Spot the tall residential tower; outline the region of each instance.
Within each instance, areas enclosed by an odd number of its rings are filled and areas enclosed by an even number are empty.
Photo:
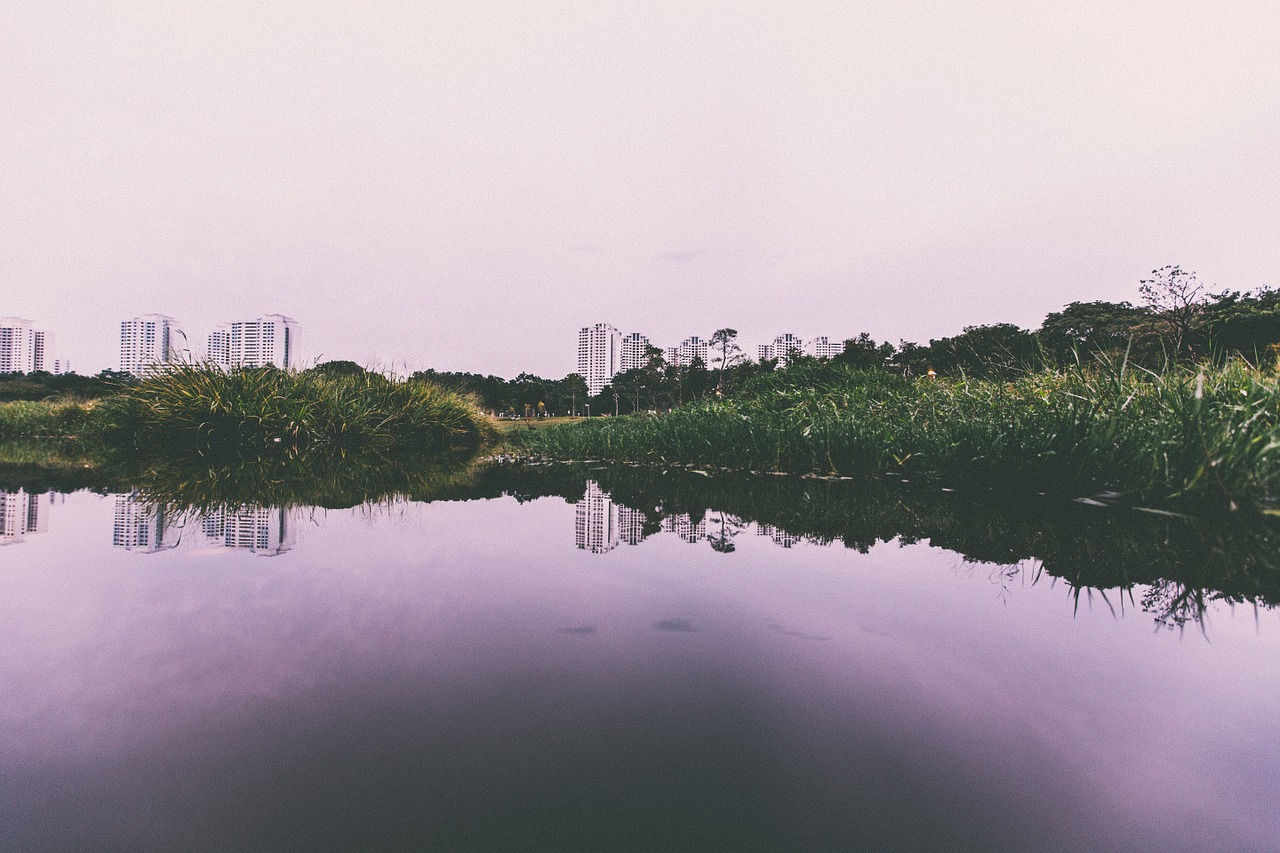
[[[51,353],[52,345],[52,335],[41,330],[34,329],[32,321],[13,317],[0,318],[0,373],[27,373],[48,370],[52,363]]]
[[[242,321],[225,324],[208,337],[208,360],[225,368],[274,366],[286,370],[296,369],[298,365],[297,342],[298,338],[297,323],[288,317],[274,313],[251,321]]]
[[[621,349],[622,335],[616,328],[607,323],[598,323],[593,326],[582,328],[579,333],[578,342],[578,373],[585,379],[591,396],[597,395],[621,369]]]
[[[163,365],[176,362],[183,358],[186,347],[185,336],[177,322],[173,318],[158,314],[148,314],[121,321],[120,346],[120,370],[138,376],[157,370]]]

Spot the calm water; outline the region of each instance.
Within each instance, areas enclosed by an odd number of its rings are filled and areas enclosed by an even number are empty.
[[[4,491],[4,546],[0,548],[0,846],[7,850],[692,849],[1266,850],[1280,848],[1280,627],[1269,529],[1236,531],[1148,514],[1071,504],[992,508],[973,496],[881,490],[780,478],[723,480],[619,471],[554,470],[454,483],[427,502],[395,497],[352,508],[157,509],[139,493]]]

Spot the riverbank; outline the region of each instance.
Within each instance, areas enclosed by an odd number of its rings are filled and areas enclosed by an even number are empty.
[[[20,401],[0,404],[0,440],[70,438],[116,450],[129,450],[210,453],[293,453],[305,450],[328,449],[342,452],[364,449],[411,451],[478,448],[496,438],[496,429],[470,398],[425,382],[392,380],[373,373],[331,376],[312,372],[297,373],[268,369],[223,371],[213,367],[182,365],[146,379],[111,396],[89,403]]]
[[[698,401],[664,414],[603,418],[542,430],[514,431],[506,436],[509,447],[531,456],[861,477],[896,473],[1001,487],[1086,494],[1106,490],[1143,501],[1197,502],[1227,507],[1263,505],[1280,495],[1280,395],[1274,375],[1237,363],[1211,370],[1179,369],[1160,374],[1117,368],[1034,373],[1011,382],[908,378],[884,372],[865,372],[829,365],[807,366],[762,377],[730,399]]]

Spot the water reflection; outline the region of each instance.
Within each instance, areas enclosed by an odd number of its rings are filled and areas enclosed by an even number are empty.
[[[216,548],[241,549],[256,556],[275,556],[291,550],[296,544],[300,510],[277,507],[248,506],[201,511],[192,509],[180,512],[167,503],[156,504],[136,492],[116,495],[112,542],[114,547],[142,553],[155,553],[184,546],[196,550]]]
[[[48,509],[51,493],[30,493],[23,489],[12,491],[0,491],[0,545],[9,545],[22,543],[28,535],[42,533],[48,531]]]
[[[32,496],[49,533],[0,554],[0,772],[0,850],[401,849],[1268,849],[1280,828],[1272,808],[1280,764],[1274,718],[1278,613],[1231,620],[1219,601],[1275,602],[1274,528],[1248,519],[1187,519],[1055,501],[954,493],[904,484],[703,476],[687,472],[586,466],[485,466],[431,476],[379,471],[352,485],[286,469],[240,464],[117,470],[59,504],[34,474],[7,490]],[[1153,634],[1145,610],[1163,620],[1214,618],[1212,644]],[[353,511],[312,511],[317,496],[342,499],[368,494]]]
[[[242,549],[254,555],[282,555],[297,546],[298,521],[305,508],[384,504],[401,496],[424,502],[512,497],[521,502],[554,495],[575,505],[573,540],[576,548],[602,557],[662,534],[724,554],[736,552],[745,533],[790,549],[798,544],[839,545],[862,552],[882,542],[924,542],[959,553],[965,561],[989,565],[991,579],[1007,597],[1022,583],[1064,583],[1071,608],[1095,598],[1119,616],[1137,607],[1153,616],[1159,625],[1178,629],[1198,621],[1211,601],[1269,607],[1280,603],[1280,534],[1275,520],[1241,514],[1203,519],[1040,497],[1005,500],[990,493],[968,493],[887,481],[863,482],[741,475],[707,476],[694,472],[632,467],[476,464],[468,457],[449,457],[401,463],[363,459],[260,461],[158,460],[68,472],[0,470],[1,542],[11,544],[47,529],[52,482],[61,476],[100,490],[117,493],[111,543],[122,550],[151,553],[179,547]]]

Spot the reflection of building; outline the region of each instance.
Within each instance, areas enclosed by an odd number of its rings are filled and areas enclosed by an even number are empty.
[[[637,545],[645,538],[644,529],[646,518],[645,514],[641,511],[629,508],[620,504],[616,505],[618,516],[619,535],[622,542],[628,545]]]
[[[757,528],[757,535],[768,537],[783,548],[790,548],[800,540],[800,537],[794,535],[773,525],[760,524]]]
[[[52,365],[52,335],[43,331],[34,329],[32,321],[19,318],[5,317],[0,319],[0,373],[26,373],[48,370]]]
[[[186,341],[176,320],[170,317],[158,314],[149,314],[122,321],[120,339],[120,370],[137,376],[155,370],[158,366],[179,361],[181,357],[181,346]]]
[[[287,370],[297,368],[298,327],[293,319],[274,313],[251,321],[232,322],[223,326],[209,336],[208,349],[208,360],[225,368],[243,367],[248,368],[272,366]]]
[[[663,531],[675,533],[687,542],[693,544],[706,538],[706,525],[705,518],[694,525],[689,515],[683,514],[668,516],[663,519],[662,525]]]
[[[48,522],[46,510],[48,494],[30,494],[23,490],[11,491],[0,491],[0,545],[15,544],[22,542],[26,534],[46,532]]]
[[[238,510],[214,511],[200,518],[200,532],[205,546],[247,549],[251,553],[262,556],[273,556],[291,550],[296,543],[296,527],[292,513],[284,508],[251,507]]]
[[[127,550],[151,553],[176,547],[179,543],[181,528],[165,512],[161,507],[152,507],[143,502],[136,493],[116,496],[113,530],[113,546]]]
[[[595,481],[587,480],[584,497],[576,504],[575,533],[575,540],[577,547],[597,554],[609,552],[619,544],[619,521],[617,508],[609,495],[603,492]]]
[[[579,333],[578,342],[578,373],[585,379],[591,396],[599,394],[603,388],[621,369],[620,354],[622,335],[616,328],[607,323],[598,323],[593,326],[582,328]]]

